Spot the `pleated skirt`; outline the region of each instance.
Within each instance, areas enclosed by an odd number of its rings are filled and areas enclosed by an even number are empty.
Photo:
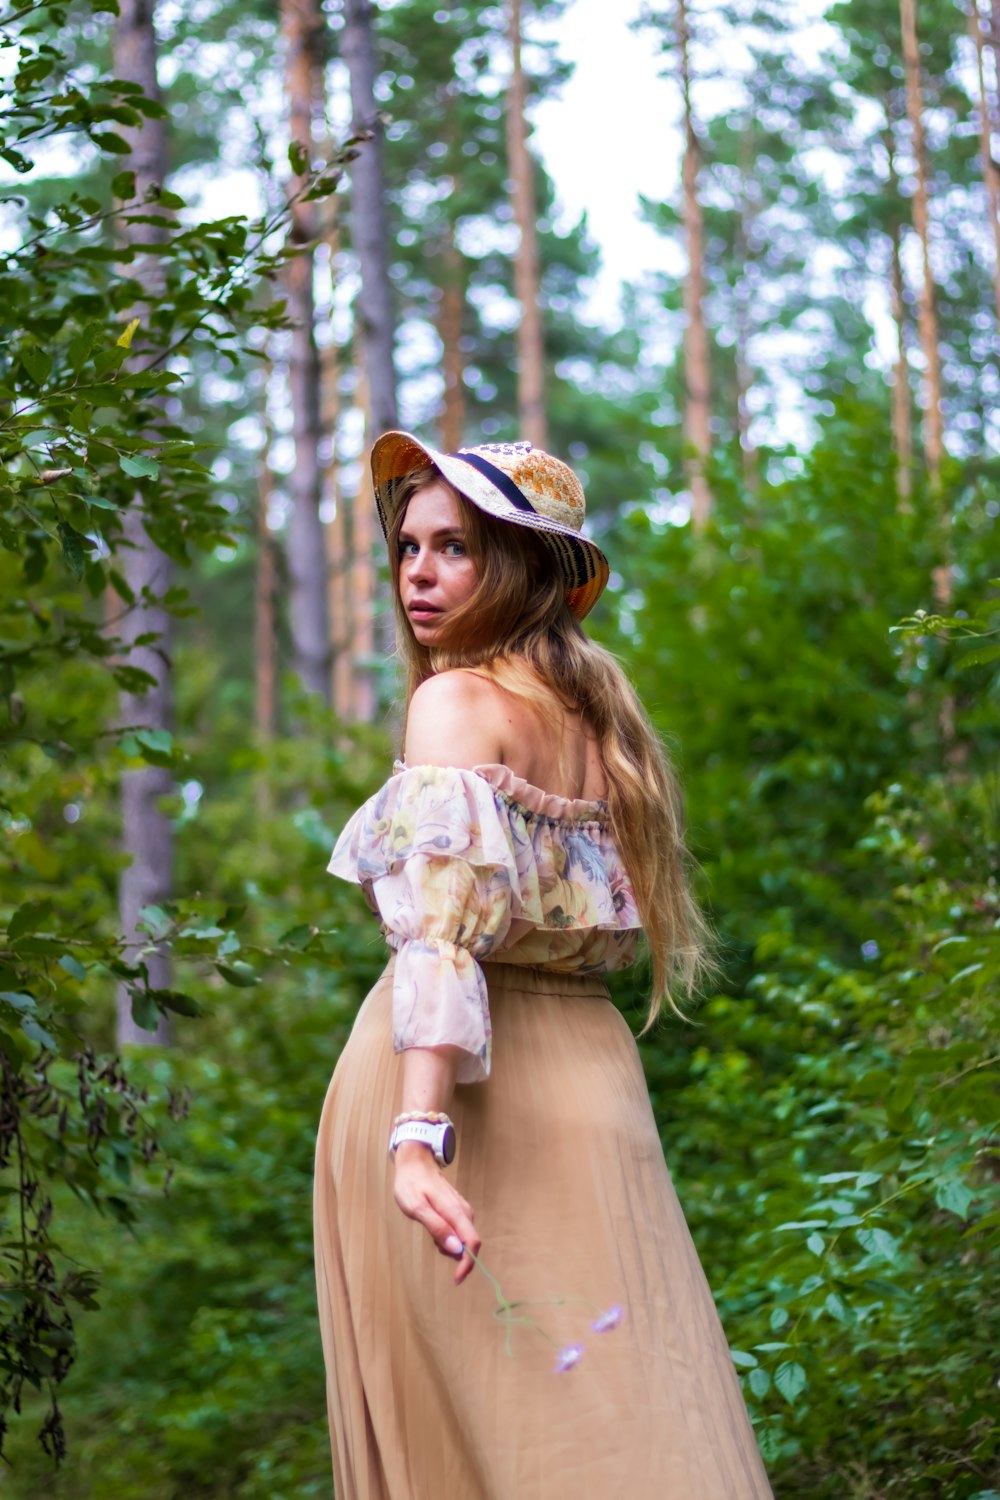
[[[494,1035],[492,1072],[488,1082],[458,1088],[449,1112],[457,1127],[458,1155],[448,1172],[471,1205],[483,1241],[480,1258],[516,1312],[499,1318],[496,1289],[478,1267],[460,1288],[453,1285],[454,1263],[439,1255],[426,1232],[395,1207],[386,1137],[401,1100],[402,1058],[391,1051],[392,963],[360,1010],[326,1096],[317,1143],[314,1220],[318,1301],[325,1361],[336,1500],[658,1500],[757,1500],[772,1496],[714,1304],[664,1162],[636,1047],[602,980],[497,964],[485,965]],[[618,1326],[595,1332],[603,1312]]]

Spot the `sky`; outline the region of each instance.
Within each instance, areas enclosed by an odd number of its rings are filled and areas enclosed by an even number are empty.
[[[555,184],[562,207],[573,221],[586,211],[590,230],[602,249],[603,269],[590,294],[590,311],[603,322],[614,318],[622,282],[637,279],[645,271],[666,268],[671,246],[640,219],[640,195],[662,200],[672,195],[678,183],[682,140],[676,124],[677,99],[674,84],[660,76],[665,60],[657,54],[652,34],[632,30],[628,24],[639,14],[641,0],[574,0],[561,19],[544,27],[533,23],[530,36],[555,40],[560,57],[574,64],[574,74],[558,95],[533,108],[534,144]]]

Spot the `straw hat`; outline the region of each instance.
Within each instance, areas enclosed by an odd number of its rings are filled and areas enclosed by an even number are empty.
[[[585,618],[608,582],[609,565],[601,549],[579,534],[585,515],[585,497],[579,478],[565,463],[524,441],[485,444],[448,454],[436,451],[406,432],[390,431],[376,439],[371,456],[373,483],[381,526],[386,537],[397,510],[399,482],[416,469],[433,464],[459,493],[489,515],[538,532],[550,550],[564,580],[567,603],[577,619]]]

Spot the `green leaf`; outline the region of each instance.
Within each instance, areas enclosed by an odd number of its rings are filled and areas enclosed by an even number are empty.
[[[154,904],[141,907],[138,914],[140,924],[144,926],[155,939],[163,939],[173,926],[173,919],[169,912],[162,906]]]
[[[794,1407],[806,1386],[806,1376],[803,1367],[795,1361],[787,1361],[779,1365],[774,1377],[775,1385],[783,1397]]]
[[[87,976],[87,971],[77,958],[71,954],[63,954],[59,961],[60,967],[73,978],[79,981],[85,980]]]
[[[856,1231],[856,1238],[867,1253],[877,1255],[896,1265],[899,1260],[899,1246],[895,1238],[887,1231],[879,1227],[870,1229],[860,1229]]]
[[[827,1296],[824,1302],[825,1309],[835,1320],[841,1323],[846,1323],[849,1319],[848,1310],[842,1299],[837,1293],[831,1292]]]
[[[170,989],[156,989],[149,993],[158,1005],[164,1009],[184,1016],[195,1017],[202,1013],[201,1008],[195,1000],[187,993]]]
[[[21,1013],[36,1009],[36,1001],[31,995],[22,992],[2,991],[0,995],[0,999],[15,1010]]]
[[[823,1238],[820,1234],[813,1232],[807,1239],[806,1244],[808,1249],[816,1256],[822,1257],[825,1251],[825,1242]]]
[[[155,460],[145,455],[131,455],[123,454],[119,456],[119,466],[129,477],[140,478],[146,477],[156,480],[159,476],[159,466]]]
[[[135,194],[135,173],[131,171],[124,171],[114,175],[111,184],[112,193],[115,197],[125,200],[133,198]]]
[[[300,951],[306,948],[318,931],[311,924],[305,923],[291,928],[283,934],[278,941],[280,946],[290,947]]]
[[[58,1050],[57,1043],[50,1033],[39,1023],[31,1018],[27,1018],[22,1021],[22,1030],[27,1037],[39,1045],[53,1051]]]
[[[105,131],[89,131],[90,138],[100,149],[113,154],[124,155],[130,154],[132,149],[128,142],[115,132]]]
[[[61,542],[63,555],[69,569],[77,579],[82,579],[86,563],[85,547],[90,547],[91,543],[69,523],[60,520],[56,529]]]
[[[37,901],[28,901],[19,906],[11,916],[8,926],[8,935],[12,941],[25,933],[37,933],[51,915],[53,908],[51,900],[45,899]]]
[[[146,750],[150,750],[158,756],[169,756],[174,748],[174,737],[168,729],[135,729],[135,738]]]
[[[215,968],[222,978],[231,985],[242,988],[254,987],[261,981],[254,971],[248,964],[240,962],[230,965],[217,962]]]
[[[132,1019],[140,1029],[151,1032],[155,1032],[159,1024],[160,1014],[159,1010],[155,1003],[145,991],[133,990],[131,994],[131,1009]]]
[[[954,1214],[964,1221],[968,1218],[969,1209],[976,1196],[960,1178],[952,1177],[938,1184],[935,1193],[935,1202],[940,1208]]]
[[[763,1399],[770,1389],[771,1379],[769,1372],[762,1367],[757,1367],[751,1371],[748,1382],[751,1391],[757,1399]]]
[[[730,1351],[733,1363],[739,1367],[751,1369],[757,1366],[759,1362],[754,1355],[748,1352],[734,1349]]]
[[[41,386],[45,381],[50,371],[52,362],[51,356],[48,352],[33,344],[25,343],[19,351],[21,362],[34,384]]]

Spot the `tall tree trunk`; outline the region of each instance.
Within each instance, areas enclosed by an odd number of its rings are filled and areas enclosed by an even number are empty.
[[[924,449],[932,490],[940,489],[943,438],[940,352],[935,302],[935,288],[930,253],[929,197],[926,147],[923,126],[923,104],[915,0],[900,0],[900,10],[907,110],[910,125],[916,176],[916,189],[913,200],[913,218],[921,246],[922,276],[918,299],[918,329],[925,367],[924,420]]]
[[[273,487],[273,478],[269,462],[270,432],[263,448],[258,473],[258,505],[257,550],[255,578],[255,724],[259,741],[266,743],[273,739],[277,721],[277,642],[275,608],[277,590],[275,544],[268,522],[268,515]]]
[[[449,220],[446,241],[438,259],[441,268],[440,299],[437,316],[437,327],[443,350],[444,393],[440,431],[442,448],[447,452],[454,452],[463,443],[466,417],[464,377],[464,362],[461,342],[465,305],[465,262],[455,242],[454,225]]]
[[[374,9],[369,0],[344,0],[341,53],[350,74],[353,135],[367,135],[351,168],[352,238],[360,269],[360,286],[355,309],[355,324],[366,393],[366,445],[383,431],[399,427],[397,387],[394,359],[395,317],[389,266],[389,238],[382,150],[383,120],[375,104],[376,54],[372,23]],[[352,513],[355,647],[355,706],[358,719],[370,722],[376,710],[375,680],[368,665],[374,653],[374,614],[378,589],[375,565],[374,504],[367,467]],[[379,647],[386,654],[392,653],[394,637],[393,614],[386,604],[380,615]]]
[[[740,133],[739,152],[741,180],[740,213],[737,234],[738,277],[735,295],[735,355],[737,428],[744,482],[749,491],[756,491],[759,483],[758,457],[750,436],[749,392],[752,386],[754,373],[750,357],[750,340],[753,327],[751,309],[753,297],[754,271],[751,248],[756,209],[751,188],[754,145],[749,128]]]
[[[351,508],[350,571],[351,662],[354,682],[353,697],[355,720],[364,723],[373,723],[377,708],[376,684],[370,665],[376,648],[375,627],[377,577],[375,566],[376,530],[375,507],[370,487],[370,476],[365,465],[362,481]],[[362,371],[357,383],[357,401],[365,416],[366,431],[372,431],[373,425],[366,375]]]
[[[146,502],[140,490],[122,515],[121,572],[136,603],[124,613],[120,632],[128,664],[149,673],[156,681],[144,694],[121,693],[121,723],[156,730],[172,730],[173,696],[170,655],[172,632],[170,614],[157,602],[170,587],[170,561],[145,531]],[[172,896],[172,823],[159,804],[174,788],[169,769],[153,766],[124,772],[121,785],[123,851],[130,859],[122,873],[119,890],[120,924],[132,955],[149,940],[136,926],[143,906],[161,904]],[[139,85],[146,96],[158,101],[157,50],[153,22],[154,0],[120,0],[113,41],[115,76]],[[153,117],[138,127],[117,126],[131,149],[120,165],[134,172],[136,197],[143,199],[151,188],[164,185],[168,168],[165,120]],[[164,1016],[152,1034],[134,1022],[127,988],[119,986],[117,994],[117,1039],[119,1044],[169,1041],[169,1026]],[[162,282],[161,260],[153,252],[132,263],[129,274],[149,295],[128,312],[148,323],[149,306]],[[170,988],[170,964],[167,952],[153,951],[145,956],[150,987]],[[130,244],[154,245],[164,237],[159,225],[129,225]],[[138,636],[155,635],[155,644],[134,645]],[[141,361],[141,331],[132,345]]]
[[[899,222],[893,222],[890,232],[890,280],[892,316],[896,326],[897,354],[894,366],[892,397],[892,416],[893,442],[897,465],[896,489],[898,509],[903,513],[911,509],[913,451],[910,376],[906,344],[906,311],[905,288],[901,255],[901,236]],[[890,113],[883,138],[886,150],[891,203],[896,204],[900,199],[896,159],[895,122]]]
[[[521,0],[508,0],[508,33],[511,56],[511,74],[507,102],[507,139],[514,219],[519,231],[519,242],[514,261],[514,286],[521,313],[517,334],[519,428],[522,436],[541,449],[547,446],[544,343],[540,297],[541,265],[538,239],[532,157],[527,147],[526,86],[521,59]]]
[[[703,216],[697,189],[700,164],[700,147],[694,121],[691,92],[690,39],[686,0],[677,0],[677,32],[683,103],[684,153],[682,170],[683,218],[688,259],[688,270],[684,286],[685,323],[683,345],[685,388],[683,431],[687,454],[685,466],[692,497],[692,518],[695,529],[702,530],[707,523],[711,509],[711,496],[706,471],[711,445],[710,405],[710,366],[708,336],[704,316],[704,237]]]
[[[322,238],[328,253],[329,279],[328,324],[321,352],[322,372],[322,427],[329,443],[323,477],[323,506],[328,518],[326,525],[328,593],[332,666],[332,703],[338,719],[346,725],[356,720],[351,607],[349,588],[351,562],[348,505],[341,486],[337,437],[341,408],[339,351],[333,328],[333,301],[340,239],[337,197],[324,202]]]
[[[969,15],[969,27],[976,49],[979,93],[980,151],[983,179],[987,195],[991,234],[994,248],[993,286],[997,320],[1000,327],[1000,175],[992,153],[991,111],[984,59],[984,40],[978,0],[973,0]]]
[[[345,0],[341,50],[349,71],[354,135],[369,135],[351,166],[352,238],[360,266],[361,283],[356,306],[356,320],[368,390],[371,437],[398,425],[397,390],[394,360],[395,323],[389,265],[389,236],[383,163],[383,122],[375,104],[374,87],[377,69],[372,22],[374,7],[366,0]]]
[[[295,459],[289,482],[292,503],[286,539],[289,606],[293,667],[306,689],[328,699],[330,691],[325,533],[319,511],[321,497],[320,426],[320,364],[315,335],[314,248],[318,226],[315,204],[294,199],[291,216],[291,240],[299,251],[286,266],[286,290],[290,322],[289,379]],[[289,109],[289,134],[311,160],[314,150],[313,114],[317,76],[322,70],[322,15],[317,0],[280,0],[285,47],[285,78]],[[301,186],[301,179],[293,178],[293,193]]]

